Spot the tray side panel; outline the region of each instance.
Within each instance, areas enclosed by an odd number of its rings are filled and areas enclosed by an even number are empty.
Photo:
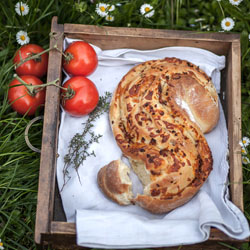
[[[152,34],[152,37],[142,36],[129,36],[127,37],[114,35],[110,36],[91,34],[87,34],[83,33],[79,34],[75,33],[65,33],[65,36],[75,39],[80,39],[93,44],[103,49],[133,48],[136,49],[144,50],[157,49],[162,47],[173,46],[195,47],[199,48],[206,49],[219,55],[226,54],[231,44],[227,41],[216,41],[194,40],[190,38],[186,39],[183,39],[179,37],[168,37],[168,34],[166,30],[165,37],[159,36],[159,34],[157,33]],[[141,41],[145,41],[142,43]]]
[[[241,152],[241,148],[239,144],[241,137],[241,72],[241,58],[240,41],[236,42],[233,42],[230,49],[228,58],[227,73],[227,94],[228,118],[229,150],[230,172],[230,185],[231,197],[232,201],[239,209],[244,210],[243,205],[243,188]]]
[[[48,86],[46,90],[46,94],[43,129],[41,154],[38,193],[36,216],[35,237],[35,242],[40,245],[41,241],[41,235],[49,231],[50,223],[52,217],[55,181],[55,169],[57,150],[57,139],[59,120],[60,88],[53,86]],[[61,79],[61,68],[62,54],[56,50],[51,50],[49,53],[49,58],[47,78],[47,82],[55,80],[58,78]],[[50,49],[57,43],[57,46],[62,48],[63,36],[63,25],[57,25],[57,18],[53,18],[51,31],[53,35],[50,41]]]
[[[112,37],[112,36],[133,37],[143,37],[154,38],[154,35],[157,34],[156,38],[157,37],[161,38],[176,39],[178,38],[182,40],[187,40],[206,41],[231,42],[239,40],[239,34],[227,33],[220,33],[216,32],[206,33],[194,31],[169,30],[163,29],[138,28],[115,27],[105,26],[99,26],[76,24],[70,24],[66,23],[64,26],[64,32],[71,34],[93,34]]]
[[[56,249],[88,249],[86,248],[77,246],[76,241],[75,223],[56,222],[52,222],[51,227],[51,234],[44,235],[45,240],[47,244],[52,246]],[[162,249],[160,250],[167,249],[175,250],[182,249],[189,250],[194,249],[192,250],[208,249],[212,250],[219,249],[217,250],[225,249],[229,249],[223,246],[218,243],[218,241],[230,242],[230,246],[240,246],[242,242],[230,238],[220,231],[212,227],[211,232],[210,240],[202,243],[190,245],[177,246],[173,247],[155,248],[156,249]]]
[[[231,42],[239,40],[239,34],[225,33],[205,33],[193,31],[183,31],[160,29],[136,28],[114,27],[99,26],[75,24],[64,24],[64,28],[65,36],[77,39],[82,39],[88,42],[93,43],[103,49],[127,48],[128,47],[138,49],[154,49],[167,46],[184,46],[197,47],[209,50],[219,55],[226,54],[228,52]]]

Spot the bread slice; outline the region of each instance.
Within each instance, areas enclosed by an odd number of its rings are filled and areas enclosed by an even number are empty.
[[[132,188],[132,183],[129,177],[130,170],[129,167],[120,160],[114,160],[107,165],[100,169],[98,173],[98,178],[97,178],[99,186],[106,196],[120,205],[127,205],[131,204],[131,201],[133,197]]]

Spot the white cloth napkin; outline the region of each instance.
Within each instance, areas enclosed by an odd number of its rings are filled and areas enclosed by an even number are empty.
[[[99,189],[97,183],[97,174],[99,169],[113,160],[121,158],[122,154],[114,139],[109,123],[108,114],[103,115],[95,122],[94,133],[103,135],[98,143],[92,144],[89,152],[94,150],[96,157],[92,156],[87,158],[79,169],[80,183],[77,174],[74,169],[70,169],[70,179],[61,193],[63,205],[68,222],[76,222],[77,236],[77,244],[83,246],[101,248],[136,248],[170,246],[184,244],[191,244],[204,241],[208,239],[211,227],[216,227],[231,237],[238,239],[244,239],[250,235],[248,223],[242,212],[229,200],[227,181],[229,167],[226,158],[228,150],[228,145],[226,124],[221,104],[220,107],[220,119],[216,128],[210,133],[205,136],[212,151],[214,162],[213,170],[208,179],[196,196],[186,204],[164,215],[154,215],[137,206],[128,206],[122,207],[107,199]],[[184,47],[169,47],[156,50],[140,51],[132,49],[120,49],[103,51],[97,47],[93,46],[98,54],[99,62],[97,70],[89,77],[96,85],[100,95],[104,95],[105,91],[113,92],[121,79],[135,64],[148,60],[169,57],[175,57],[187,60],[199,66],[212,78],[218,92],[220,91],[220,70],[225,67],[225,57],[216,55],[208,51],[196,48]],[[62,170],[64,166],[63,158],[67,153],[69,141],[77,132],[81,133],[83,129],[82,123],[86,121],[88,117],[78,118],[71,117],[62,110],[58,145],[57,178],[60,191],[63,185],[63,175]],[[134,191],[141,191],[142,187],[136,176],[131,172]],[[64,49],[74,40],[65,38]]]

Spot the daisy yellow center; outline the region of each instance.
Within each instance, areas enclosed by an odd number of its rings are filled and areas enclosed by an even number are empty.
[[[102,6],[101,5],[100,10],[103,12],[107,11],[106,10],[106,8]]]
[[[145,12],[149,12],[150,10],[149,6],[148,8],[147,6],[145,9]]]
[[[238,2],[238,0],[234,0],[234,2]]]
[[[225,24],[225,26],[229,27],[231,24],[229,21],[226,21]]]
[[[1,248],[3,245],[3,243],[1,241],[0,244]]]
[[[22,12],[25,10],[24,6],[21,6],[20,9]]]
[[[20,38],[23,42],[25,40],[25,36],[23,35],[21,35]]]
[[[241,153],[245,153],[246,152],[245,149],[240,150],[243,152]]]
[[[244,143],[242,144],[246,144],[246,140],[241,141]]]

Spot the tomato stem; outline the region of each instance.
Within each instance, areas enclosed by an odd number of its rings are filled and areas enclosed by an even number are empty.
[[[69,56],[62,51],[56,46],[55,49],[61,53],[65,58],[69,58],[67,57]]]
[[[33,85],[29,84],[23,80],[16,74],[14,74],[14,78],[15,78],[24,85],[27,89],[28,93],[32,96],[34,96],[39,90],[40,89],[44,88],[48,86],[52,86],[52,85],[64,90],[67,92],[69,91],[68,88],[65,88],[59,85],[58,86],[59,78],[56,79],[56,80],[43,84],[37,85]]]
[[[19,51],[20,55],[19,53],[20,58],[20,62],[15,64],[14,63],[15,68],[17,68],[26,62],[30,60],[36,60],[38,59],[39,61],[40,56],[54,49],[56,49],[58,51],[64,56],[67,63],[72,59],[73,59],[73,55],[69,53],[66,54],[57,47],[57,44],[56,44],[51,48],[46,49],[39,53],[33,53],[29,56],[24,59],[21,57],[21,53]]]
[[[52,47],[42,51],[42,52],[34,54],[34,53],[24,59],[20,57],[20,62],[16,64],[15,63],[15,68],[17,68],[23,64],[24,63],[30,60],[32,60],[40,58],[40,56],[44,54],[45,53],[49,52],[49,51],[54,49],[58,49],[57,46],[58,45],[56,45]]]
[[[68,53],[65,53],[58,48],[56,47],[55,49],[61,53],[64,57],[67,64],[71,61],[74,57],[72,54],[67,52]]]

